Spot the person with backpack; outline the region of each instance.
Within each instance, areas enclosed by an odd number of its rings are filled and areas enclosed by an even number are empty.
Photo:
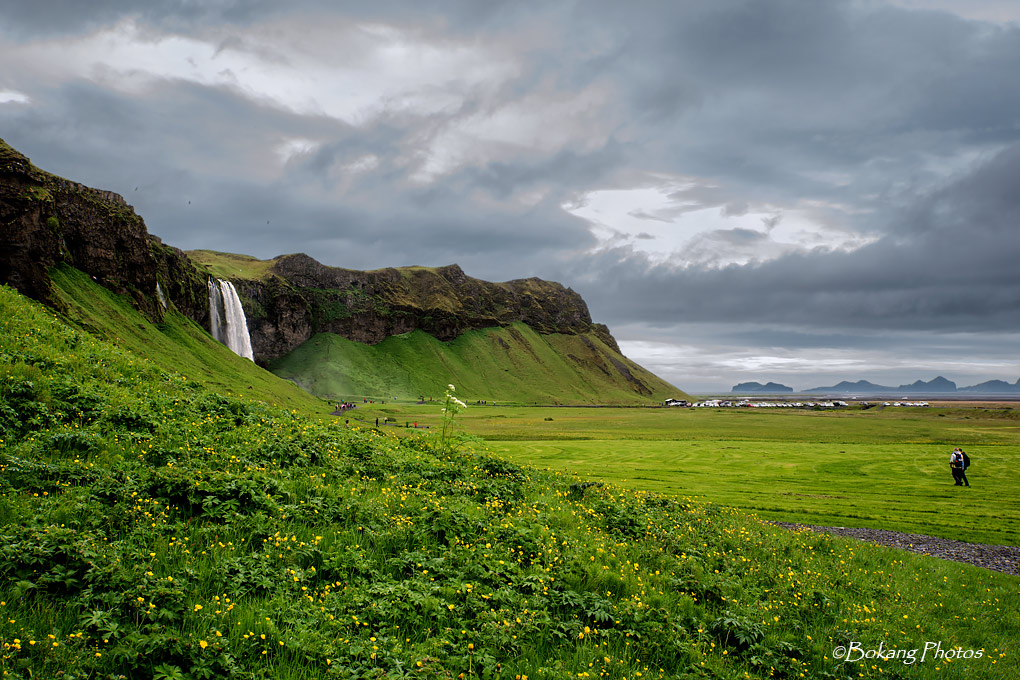
[[[950,467],[954,480],[956,486],[963,485],[969,487],[969,481],[964,473],[970,462],[969,457],[959,448],[955,448],[952,453],[950,459]]]

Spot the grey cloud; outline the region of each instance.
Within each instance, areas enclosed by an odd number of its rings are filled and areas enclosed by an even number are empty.
[[[565,194],[564,182],[593,179],[614,165],[612,147],[586,155],[566,152],[552,156],[463,168],[436,184],[420,186],[407,183],[407,170],[394,163],[396,157],[414,154],[415,121],[389,118],[356,129],[332,120],[311,121],[270,107],[255,109],[238,93],[167,82],[153,100],[135,100],[91,85],[75,84],[54,95],[41,118],[33,110],[3,119],[7,140],[30,153],[37,164],[87,183],[122,192],[146,220],[150,230],[175,246],[241,251],[263,257],[315,247],[317,257],[357,269],[401,264],[454,262],[502,279],[542,273],[542,262],[595,244],[583,221],[563,212],[556,197]],[[310,134],[335,140],[291,164],[284,175],[267,185],[250,171],[276,159],[265,147],[268,139]],[[343,193],[331,170],[366,153],[382,158],[381,167],[357,176]],[[506,199],[513,190],[548,188],[554,197],[528,207]],[[471,195],[481,189],[504,206],[479,212]],[[209,120],[229,120],[244,117],[246,126],[209,126]],[[223,155],[236,161],[249,156],[241,165],[222,165]],[[67,157],[67,149],[79,150],[76,156]],[[493,251],[503,256],[490,262]]]
[[[989,29],[946,15],[929,15],[896,10],[867,11],[851,3],[721,3],[674,9],[670,20],[646,21],[634,30],[624,60],[646,70],[645,80],[616,79],[629,93],[637,123],[627,131],[645,141],[653,162],[670,163],[672,158],[683,158],[685,173],[727,178],[728,187],[758,201],[787,202],[807,192],[840,200],[870,195],[888,199],[890,172],[900,181],[923,183],[936,178],[925,159],[941,156],[950,162],[971,144],[998,144],[1014,138],[1017,89],[1009,85],[1020,64],[1014,27]],[[674,87],[674,77],[700,94],[653,125],[644,123],[639,103],[641,88]],[[827,186],[805,176],[803,170],[814,166],[837,169],[853,179],[850,189]],[[640,12],[614,18],[627,27],[643,20]]]
[[[924,198],[901,215],[904,225],[900,232],[853,252],[818,252],[794,254],[753,266],[732,266],[714,270],[674,269],[663,265],[652,267],[638,256],[617,250],[598,254],[599,261],[585,263],[584,270],[609,272],[610,285],[593,287],[591,293],[604,316],[627,322],[656,317],[671,322],[759,322],[841,328],[966,330],[994,332],[1020,330],[1020,280],[1016,276],[1015,254],[1020,251],[1020,232],[1014,227],[1020,192],[1020,144],[995,156],[975,171]],[[731,234],[734,239],[753,238],[753,234]],[[657,295],[664,290],[683,292],[678,295]]]
[[[662,222],[671,224],[672,220],[659,216],[654,215],[642,210],[636,210],[628,212],[628,215],[637,219]]]
[[[144,0],[91,0],[87,3],[70,0],[36,0],[32,2],[8,3],[0,9],[7,33],[19,36],[41,35],[52,36],[92,30],[126,18],[135,18],[147,24],[174,31],[191,31],[215,24],[243,25],[284,16],[340,13],[354,20],[412,26],[432,32],[471,32],[503,30],[537,12],[562,15],[563,10],[549,8],[543,3],[526,3],[497,0],[481,3],[470,0],[434,0],[427,2],[408,2],[404,0],[376,0],[370,3],[337,3],[330,0],[289,0],[286,4],[269,0],[162,0],[155,2]]]
[[[729,202],[724,205],[721,210],[721,214],[726,217],[736,217],[745,215],[749,210],[749,206],[747,202],[743,201],[736,202]]]
[[[0,7],[0,56],[15,65],[19,44],[40,36],[79,35],[132,17],[143,31],[244,40],[244,27],[280,18],[391,25],[436,47],[483,46],[514,65],[515,74],[494,88],[456,92],[461,107],[434,113],[397,109],[350,124],[320,115],[299,115],[236,90],[167,81],[131,93],[84,81],[53,82],[44,73],[9,67],[3,86],[29,95],[31,105],[0,106],[0,135],[46,169],[126,195],[154,232],[173,245],[240,251],[263,257],[304,249],[325,262],[354,268],[458,262],[472,275],[499,280],[532,274],[560,281],[584,293],[596,319],[611,324],[713,325],[716,341],[812,346],[805,327],[822,339],[854,329],[859,347],[886,331],[908,339],[963,330],[1005,336],[1020,324],[1015,258],[1020,246],[1015,216],[1020,208],[1020,88],[1020,26],[972,22],[945,12],[917,12],[873,2],[720,0],[709,3],[616,2],[415,2],[331,3],[320,0],[175,2],[41,0]],[[783,214],[782,232],[797,209],[878,240],[854,252],[809,251],[751,265],[681,269],[649,260],[633,247],[600,249],[585,223],[560,209],[594,190],[648,186],[649,177],[692,184],[670,193],[671,210],[632,209],[638,219],[671,220],[708,207],[735,218],[768,208],[767,229]],[[430,146],[443,132],[525,102],[541,117],[544,101],[572,101],[590,87],[607,94],[605,105],[586,111],[585,146],[485,148],[432,183],[416,180]],[[736,229],[702,233],[691,246],[753,250],[775,244],[758,230]],[[281,165],[274,147],[286,139],[313,139],[319,145]],[[728,335],[717,327],[738,322],[771,326],[772,335]],[[637,234],[643,248],[667,241]],[[549,112],[546,126],[571,126]],[[352,171],[351,164],[372,157],[371,167]]]
[[[74,0],[35,0],[31,2],[9,2],[0,10],[4,23],[0,33],[8,33],[20,38],[40,35],[48,37],[93,30],[125,18],[137,18],[147,23],[181,30],[205,23],[227,20],[242,20],[255,14],[271,11],[275,4],[267,0],[207,0],[199,3],[186,0],[163,0],[159,2],[148,2],[144,0],[91,0],[87,3]]]

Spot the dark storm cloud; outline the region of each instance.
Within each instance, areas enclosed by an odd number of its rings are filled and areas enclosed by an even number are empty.
[[[429,2],[408,2],[404,0],[376,0],[370,3],[354,2],[339,3],[328,0],[293,0],[283,3],[271,0],[136,0],[34,0],[30,2],[9,2],[0,11],[4,19],[0,32],[19,37],[67,35],[103,27],[126,18],[133,18],[158,28],[172,30],[188,30],[221,23],[243,25],[255,21],[297,14],[340,13],[354,21],[371,21],[421,27],[426,30],[442,29],[456,32],[504,29],[518,17],[539,11],[564,15],[561,10],[536,3],[529,8],[526,3],[495,0],[480,2],[473,0],[440,0]]]
[[[2,11],[5,20],[2,31],[17,37],[50,36],[75,33],[102,27],[126,17],[135,17],[155,25],[169,24],[180,27],[202,20],[213,21],[240,15],[240,7],[247,6],[246,13],[259,6],[267,8],[272,4],[267,2],[251,2],[241,3],[234,0],[210,0],[206,2],[193,2],[186,0],[162,0],[158,2],[147,2],[136,0],[91,0],[85,3],[74,0],[35,0],[31,2],[9,2]]]
[[[263,258],[306,249],[327,263],[356,268],[458,262],[483,277],[509,278],[541,274],[547,254],[590,246],[594,242],[582,221],[563,212],[557,201],[544,201],[523,210],[511,203],[480,213],[468,197],[477,188],[502,197],[512,188],[540,184],[576,166],[583,177],[610,163],[604,150],[588,156],[573,153],[458,170],[441,183],[408,186],[405,173],[391,161],[407,144],[413,122],[386,120],[356,129],[337,121],[319,120],[319,132],[333,137],[334,143],[290,161],[285,174],[266,183],[235,172],[222,161],[223,150],[230,150],[231,163],[248,154],[253,165],[267,160],[249,149],[252,140],[278,133],[309,133],[308,121],[270,107],[255,110],[235,92],[167,82],[155,98],[141,101],[78,82],[55,94],[46,109],[52,117],[36,118],[31,110],[3,119],[7,140],[17,147],[33,150],[33,161],[44,167],[60,166],[64,175],[121,192],[145,219],[150,230],[174,246],[246,252]],[[340,197],[332,169],[367,154],[383,157],[384,167],[355,178]],[[210,125],[210,121],[228,121],[244,115],[246,126]],[[507,259],[497,267],[490,264],[492,252],[503,252]],[[35,141],[41,130],[45,144]]]
[[[887,237],[853,252],[818,252],[794,254],[755,266],[734,266],[705,270],[650,266],[642,257],[612,250],[583,265],[581,270],[605,273],[591,289],[602,314],[627,321],[656,319],[665,324],[732,321],[813,325],[820,327],[960,331],[1020,331],[1020,279],[1016,274],[1016,255],[1020,250],[1020,229],[1016,229],[1016,215],[1020,213],[1020,147],[1020,143],[1003,151],[968,174],[921,198],[898,216]],[[737,240],[750,237],[736,232],[731,236]]]
[[[859,201],[865,196],[889,192],[890,174],[899,182],[932,181],[934,172],[927,161],[940,157],[951,159],[970,145],[1006,144],[1016,138],[1017,88],[1011,85],[1020,60],[1017,26],[989,28],[946,14],[909,12],[892,8],[864,11],[856,4],[827,2],[717,2],[673,7],[667,17],[618,9],[611,20],[630,30],[613,68],[637,123],[627,128],[647,151],[646,162],[675,169],[679,161],[689,174],[726,178],[731,188],[738,186],[749,196],[785,200],[808,194]],[[851,187],[830,187],[811,178],[812,172],[823,169],[848,173]]]
[[[831,338],[850,328],[875,332],[1014,332],[1020,324],[1020,298],[1013,260],[1020,249],[1020,116],[1020,25],[976,22],[947,12],[908,10],[870,1],[722,0],[702,3],[621,2],[413,2],[333,3],[320,0],[175,2],[41,0],[0,7],[0,58],[13,65],[0,75],[0,89],[27,96],[29,103],[0,103],[0,135],[47,170],[126,195],[156,234],[175,246],[239,251],[263,257],[304,250],[326,263],[354,268],[460,263],[470,275],[497,280],[534,275],[561,281],[583,293],[598,321],[637,328],[748,323],[776,327],[770,342],[810,346],[807,336]],[[427,82],[406,103],[398,86],[393,99],[350,115],[259,91],[257,80],[194,77],[175,67],[127,85],[120,81],[148,64],[117,64],[99,74],[48,62],[60,46],[119,24],[129,23],[149,46],[168,36],[260,56],[252,71],[300,58],[293,26],[326,26],[337,31],[363,23],[394,28],[397,38],[360,37],[368,55],[353,68],[340,38],[315,46],[323,67],[365,69],[335,86],[342,93],[369,89],[387,50],[463,50],[499,65],[492,80],[461,81],[458,67]],[[590,192],[651,187],[660,180],[668,206],[627,205],[619,211],[642,223],[628,235],[622,225],[607,223],[601,243],[589,224],[563,209],[585,203]],[[858,250],[776,249],[776,233],[796,228],[798,210],[829,227],[871,239]],[[637,248],[669,248],[675,234],[696,227],[708,208],[733,227],[708,226],[687,241],[686,267],[663,251],[653,258]],[[47,41],[32,63],[15,60],[37,40]],[[759,253],[741,265],[726,265],[729,252]],[[169,48],[159,59],[186,59]]]

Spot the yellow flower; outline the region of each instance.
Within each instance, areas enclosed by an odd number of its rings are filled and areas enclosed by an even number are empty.
[[[199,646],[204,650],[208,646],[208,642],[206,640],[202,640],[199,642]]]

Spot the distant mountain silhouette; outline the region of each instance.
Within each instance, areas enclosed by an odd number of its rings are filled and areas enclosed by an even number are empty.
[[[831,387],[817,387],[804,390],[807,393],[817,392],[824,393],[870,394],[875,393],[883,393],[894,390],[895,388],[875,384],[865,380],[859,380],[855,382],[843,381]]]
[[[926,393],[937,392],[953,392],[957,391],[957,387],[956,383],[941,376],[939,376],[928,382],[918,380],[908,385],[900,385],[897,391],[908,392],[922,392]]]
[[[942,376],[939,376],[929,381],[918,380],[912,383],[894,387],[875,384],[863,379],[855,382],[843,381],[830,387],[818,387],[802,390],[806,393],[851,394],[859,395],[882,394],[1020,394],[1020,378],[1015,384],[1000,380],[992,380],[968,387],[957,387],[956,383]]]
[[[747,382],[736,385],[731,389],[731,393],[792,393],[794,390],[790,387],[770,381],[764,385],[758,382]]]
[[[1001,380],[991,380],[972,386],[960,388],[957,391],[961,393],[976,394],[987,393],[996,394],[1008,394],[1013,393],[1020,394],[1020,379],[1015,383],[1011,383]]]

